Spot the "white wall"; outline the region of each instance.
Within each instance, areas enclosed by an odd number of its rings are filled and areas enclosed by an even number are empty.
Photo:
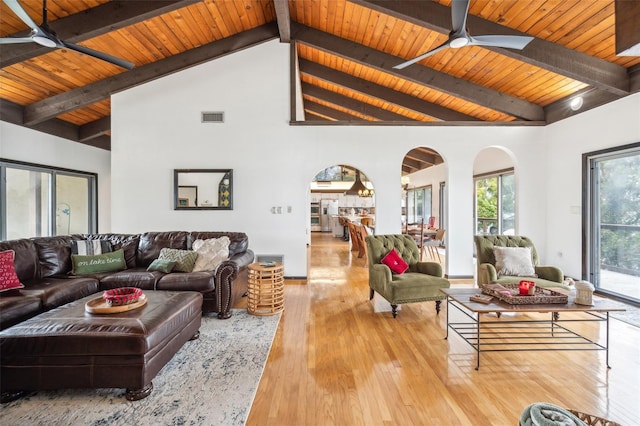
[[[545,170],[549,184],[544,196],[547,200],[548,243],[545,251],[548,262],[560,266],[565,274],[574,277],[581,277],[582,251],[582,154],[612,147],[620,146],[640,141],[640,92],[612,103],[551,125],[546,128],[546,137],[549,141],[545,164]]]
[[[429,146],[441,153],[447,163],[449,195],[451,203],[447,241],[450,254],[448,274],[458,276],[473,274],[472,249],[473,221],[473,163],[477,153],[487,146],[504,145],[516,154],[540,164],[544,158],[543,128],[519,127],[437,127],[289,126],[289,46],[274,41],[210,62],[115,95],[112,101],[112,165],[113,185],[112,202],[113,228],[118,232],[136,232],[173,229],[243,231],[249,235],[251,247],[259,254],[285,254],[286,276],[306,276],[306,243],[309,230],[308,217],[309,183],[318,171],[335,164],[346,164],[359,168],[371,179],[376,191],[376,232],[395,233],[400,231],[401,163],[406,152],[418,146]],[[172,172],[174,168],[234,168],[234,211],[173,211]],[[537,201],[527,205],[536,221],[530,226],[544,244],[545,230],[538,219],[545,214],[545,206]],[[225,124],[200,124],[200,111],[226,111]],[[522,198],[537,195],[537,185],[525,178],[521,182]],[[292,214],[272,215],[269,210],[274,206],[292,206]],[[525,177],[538,172],[537,167],[523,167]]]
[[[98,174],[98,232],[109,232],[111,225],[111,211],[110,207],[111,187],[111,160],[109,151],[93,147],[32,130],[6,122],[0,120],[0,158],[70,169]]]

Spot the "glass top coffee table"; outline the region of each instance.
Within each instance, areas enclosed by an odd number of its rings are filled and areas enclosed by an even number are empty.
[[[480,366],[480,356],[482,352],[571,350],[604,350],[606,354],[606,364],[609,369],[609,312],[626,310],[612,301],[594,295],[592,306],[575,304],[574,297],[570,292],[564,291],[569,296],[567,304],[510,304],[494,297],[488,304],[469,300],[472,295],[482,294],[479,288],[449,288],[440,290],[447,295],[447,307],[446,314],[447,328],[445,340],[449,338],[449,330],[453,331],[475,349],[477,356],[476,371]],[[604,335],[596,339],[592,339],[568,327],[570,323],[583,323],[586,322],[605,322]],[[538,319],[534,316],[519,315],[514,319],[507,319],[501,315],[507,313],[549,313],[549,319]],[[461,314],[452,319],[452,308]],[[487,313],[497,313],[499,318],[482,315]],[[560,314],[573,312],[568,319]],[[564,290],[552,289],[559,292]]]

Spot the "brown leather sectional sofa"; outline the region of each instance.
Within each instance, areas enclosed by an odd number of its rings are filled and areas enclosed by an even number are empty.
[[[220,319],[230,318],[232,305],[247,291],[246,268],[254,259],[254,252],[248,248],[248,236],[239,232],[149,232],[141,234],[90,234],[33,238],[4,241],[0,241],[0,250],[15,250],[14,264],[18,276],[24,285],[23,289],[0,292],[0,331],[41,313],[62,305],[105,290],[120,287],[136,287],[147,290],[197,291],[203,294],[203,313],[215,312]],[[198,239],[218,238],[226,235],[231,241],[229,248],[230,259],[222,263],[215,271],[166,273],[146,270],[152,261],[158,258],[161,248],[190,249],[193,242]],[[127,269],[122,271],[81,276],[71,275],[71,242],[73,240],[109,240],[114,250],[123,248]]]

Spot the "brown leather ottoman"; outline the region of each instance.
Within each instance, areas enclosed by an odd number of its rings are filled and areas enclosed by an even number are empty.
[[[92,314],[85,312],[85,303],[101,295],[96,294],[65,305],[39,315],[0,332],[0,384],[3,402],[8,402],[26,391],[71,388],[127,388],[125,397],[129,400],[142,399],[150,394],[153,388],[151,381],[162,368],[187,341],[198,337],[201,320],[202,294],[197,292],[144,291],[148,301],[146,305],[138,309],[114,314]]]

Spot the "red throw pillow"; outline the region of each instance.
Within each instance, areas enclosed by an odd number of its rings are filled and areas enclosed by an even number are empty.
[[[382,258],[381,262],[389,267],[393,273],[400,274],[404,273],[408,269],[408,265],[409,266],[395,250],[396,249],[392,249],[389,253]]]
[[[15,270],[14,263],[15,252],[12,250],[9,250],[0,252],[0,292],[21,288],[25,286],[20,282]]]

